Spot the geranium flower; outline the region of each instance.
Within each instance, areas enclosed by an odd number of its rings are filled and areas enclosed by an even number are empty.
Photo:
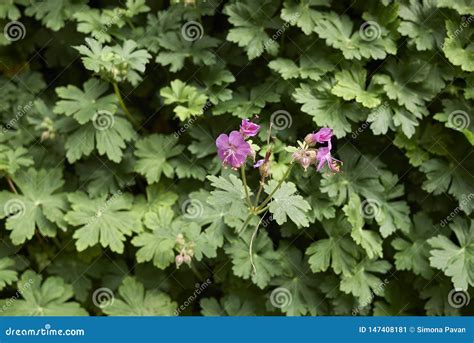
[[[295,152],[294,152],[292,156],[294,160],[298,162],[304,169],[306,171],[308,167],[316,161],[316,151],[312,149],[304,149],[302,148]]]
[[[333,135],[333,130],[330,128],[321,128],[318,132],[309,134],[305,137],[305,141],[308,145],[313,146],[317,143],[323,143],[328,142],[328,145],[331,149],[331,139]]]
[[[320,149],[319,147],[317,154],[316,159],[318,162],[317,167],[317,171],[321,170],[325,164],[327,164],[330,170],[334,172],[339,172],[342,164],[342,162],[336,159],[331,156],[330,148],[328,147],[321,147]]]
[[[249,120],[245,119],[243,119],[241,124],[240,127],[240,132],[246,137],[252,137],[258,134],[258,133],[260,129],[260,125],[254,123]]]
[[[221,160],[224,167],[230,166],[234,169],[238,168],[245,163],[246,159],[251,153],[251,149],[250,144],[246,142],[242,134],[237,131],[233,131],[228,135],[224,134],[220,134],[216,140],[216,144],[218,155]]]

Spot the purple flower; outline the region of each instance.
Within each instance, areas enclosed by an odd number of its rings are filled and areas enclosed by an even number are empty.
[[[264,164],[265,160],[266,159],[261,159],[257,161],[253,166],[254,168],[258,168]]]
[[[331,149],[331,139],[333,135],[333,130],[330,128],[321,128],[318,132],[309,134],[305,137],[305,141],[308,145],[313,146],[317,143],[321,143],[328,142],[328,145]]]
[[[246,137],[251,137],[257,135],[260,129],[260,125],[254,123],[249,120],[245,119],[243,119],[241,124],[240,127],[240,132]]]
[[[338,172],[340,171],[340,167],[342,164],[342,162],[336,159],[331,156],[330,147],[323,147],[319,148],[317,153],[316,160],[318,161],[317,170],[318,172],[322,169],[325,164],[327,164],[330,170],[334,172]]]
[[[247,158],[251,153],[251,148],[249,144],[245,140],[241,133],[237,131],[232,131],[229,136],[225,134],[221,134],[216,140],[216,144],[218,155],[221,160],[224,167],[226,167],[229,165],[234,169],[238,168],[245,163]]]

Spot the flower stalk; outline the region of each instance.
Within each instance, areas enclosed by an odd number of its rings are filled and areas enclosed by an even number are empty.
[[[113,84],[114,91],[117,98],[122,109],[132,124],[134,126],[137,128],[139,124],[137,120],[133,117],[131,113],[128,109],[121,95],[120,90],[117,83],[115,82],[111,83]]]

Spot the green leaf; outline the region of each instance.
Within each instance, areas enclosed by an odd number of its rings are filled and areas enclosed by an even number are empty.
[[[326,44],[342,51],[343,54],[346,59],[355,59],[360,60],[363,58],[384,59],[387,54],[396,54],[396,47],[395,43],[389,36],[386,29],[377,22],[366,22],[362,24],[358,31],[353,32],[353,23],[347,15],[339,15],[333,12],[329,12],[317,20],[316,26],[314,30],[320,37],[326,41]]]
[[[452,283],[447,280],[442,280],[442,282],[432,282],[425,288],[421,291],[420,296],[423,299],[427,299],[424,307],[428,316],[460,316],[460,309],[452,306],[453,302],[452,298],[449,294],[453,289]]]
[[[351,131],[351,125],[349,120],[357,121],[362,119],[360,111],[356,111],[354,104],[347,103],[331,93],[331,90],[334,86],[334,82],[328,79],[326,79],[315,84],[303,83],[294,91],[293,96],[296,102],[302,104],[301,110],[313,117],[313,121],[320,127],[331,127],[337,137],[341,137]]]
[[[457,66],[460,66],[462,70],[470,72],[474,71],[474,52],[472,38],[474,31],[473,29],[469,27],[469,23],[464,22],[462,23],[458,21],[456,22],[450,20],[446,20],[446,26],[447,34],[443,46],[443,50],[446,56],[451,63]]]
[[[28,167],[33,165],[33,161],[28,154],[28,150],[22,147],[12,148],[8,146],[4,145],[0,145],[0,171],[4,172],[9,175],[14,175],[20,168],[24,167]]]
[[[134,278],[128,276],[123,281],[118,290],[118,294],[121,298],[115,298],[113,302],[108,306],[104,306],[103,311],[110,316],[172,316],[177,306],[167,294],[156,290],[147,291],[143,285]]]
[[[153,232],[144,232],[133,238],[132,243],[135,246],[139,248],[136,254],[137,262],[141,263],[148,261],[152,261],[155,266],[161,269],[168,267],[175,259],[175,254],[174,250],[178,232],[181,228],[179,225],[173,224],[174,212],[170,209],[165,207],[158,209],[157,213],[150,212],[145,215],[145,225]]]
[[[23,299],[18,299],[12,302],[8,299],[0,300],[0,304],[4,303],[7,310],[0,313],[0,315],[13,316],[85,316],[89,314],[76,302],[68,301],[74,294],[73,289],[71,285],[65,283],[62,278],[52,276],[43,281],[43,276],[34,272],[30,270],[23,273],[17,284],[18,288],[21,292]],[[8,300],[9,306],[5,305]]]
[[[437,2],[437,6],[440,7],[445,7],[454,9],[460,14],[469,14],[474,12],[474,7],[471,1],[469,0],[461,0],[454,2],[455,1],[445,0],[438,0]]]
[[[200,38],[192,36],[188,38],[182,32],[186,33],[186,24],[184,24],[180,32],[160,32],[157,40],[162,50],[158,54],[155,61],[163,66],[169,66],[169,70],[172,72],[179,72],[185,65],[185,61],[189,58],[195,64],[201,66],[211,66],[216,64],[216,55],[214,51],[218,46],[220,42],[219,39],[205,35]],[[204,34],[203,29],[198,26],[189,25],[188,30],[196,29],[200,33]]]
[[[455,234],[459,245],[453,243],[450,239],[443,235],[439,235],[428,240],[428,243],[432,246],[430,261],[432,267],[442,270],[446,276],[450,277],[456,289],[467,290],[469,286],[474,286],[474,221],[469,220],[470,223],[466,220],[455,218],[450,227]]]
[[[273,217],[279,225],[286,223],[288,218],[292,220],[297,226],[308,227],[309,223],[306,213],[311,207],[307,201],[300,195],[296,194],[298,192],[295,184],[288,182],[283,182],[278,190],[273,194],[272,199],[269,205],[269,210],[273,215]],[[272,180],[264,187],[265,192],[268,194],[272,193],[278,185],[278,181]]]
[[[340,286],[341,291],[353,295],[358,298],[359,303],[362,307],[367,305],[373,300],[373,294],[380,296],[382,296],[384,292],[384,286],[387,281],[382,281],[375,273],[385,274],[391,267],[387,261],[381,260],[364,260],[356,266],[351,274],[347,276],[343,276]]]
[[[132,126],[129,121],[121,117],[111,115],[106,112],[101,112],[95,117],[94,121],[81,125],[74,123],[67,128],[68,134],[65,145],[67,151],[66,156],[69,162],[74,162],[82,157],[90,155],[95,147],[100,155],[106,155],[112,161],[118,163],[122,161],[123,154],[126,147],[126,143],[134,139],[136,134]]]
[[[157,213],[150,212],[145,215],[145,226],[151,230],[141,233],[132,240],[132,244],[140,248],[137,252],[137,262],[152,261],[156,267],[163,269],[170,265],[175,259],[175,252],[180,253],[182,248],[180,247],[177,236],[182,235],[188,247],[187,251],[193,252],[189,255],[199,261],[205,256],[210,257],[215,257],[218,243],[209,236],[201,233],[201,228],[196,222],[186,222],[180,218],[174,218],[174,212],[167,207],[160,207]]]
[[[0,18],[4,19],[15,20],[19,19],[21,17],[21,13],[19,8],[16,6],[22,5],[26,5],[28,4],[27,0],[10,0],[10,1],[3,4],[0,4]]]
[[[255,316],[257,311],[253,302],[246,298],[241,298],[237,295],[231,294],[220,299],[220,301],[214,298],[204,298],[200,300],[201,312],[203,316]]]
[[[86,301],[90,291],[92,288],[92,277],[98,277],[99,275],[98,265],[91,265],[85,261],[81,260],[77,255],[69,254],[67,256],[62,255],[54,260],[47,268],[49,273],[60,276],[64,281],[72,285],[74,292],[76,298],[82,302]]]
[[[369,85],[368,91],[365,88],[367,73],[365,69],[361,67],[353,67],[349,70],[343,70],[336,73],[335,76],[336,83],[332,89],[332,93],[346,100],[355,100],[364,106],[369,108],[373,108],[380,105],[381,101],[378,96],[377,92],[373,91]]]
[[[246,197],[244,187],[242,181],[232,174],[230,174],[226,177],[207,176],[207,179],[211,181],[211,185],[216,189],[211,192],[211,196],[207,199],[207,203],[217,210],[224,219],[224,222],[228,225],[236,229],[240,229],[242,225],[249,213],[247,207],[245,200]],[[248,189],[250,197],[253,193]],[[252,220],[249,224],[253,224]],[[255,216],[254,221],[255,223],[256,217]]]
[[[347,233],[350,233],[350,227],[344,217],[340,216],[336,219],[323,222],[323,227],[328,236],[328,238],[318,240],[310,245],[306,251],[306,255],[310,255],[309,262],[311,269],[314,273],[326,272],[330,265],[336,274],[349,275],[355,266],[360,254],[360,250],[350,238]]]
[[[204,107],[207,102],[207,96],[203,94],[195,87],[186,84],[180,80],[178,79],[171,82],[171,86],[160,89],[160,95],[164,98],[164,102],[166,105],[177,104],[173,110],[178,118],[182,121],[184,121],[194,116],[202,115],[204,111]]]
[[[0,218],[8,217],[6,221],[6,229],[11,231],[10,238],[15,245],[21,244],[30,239],[34,236],[36,227],[42,235],[52,237],[56,235],[57,227],[66,230],[66,223],[63,217],[67,207],[66,193],[59,192],[63,185],[62,174],[59,169],[49,170],[37,170],[30,168],[31,169],[19,171],[13,178],[13,180],[21,194],[16,194],[4,191],[0,193]]]
[[[398,237],[393,240],[391,244],[398,252],[394,255],[396,270],[412,270],[415,274],[420,275],[427,279],[431,279],[433,275],[433,271],[429,265],[430,247],[427,241],[432,235],[434,227],[432,222],[425,212],[420,212],[415,215],[413,225],[408,233],[406,233],[407,239]]]
[[[249,113],[260,114],[265,107],[270,103],[276,103],[280,101],[280,95],[274,86],[272,82],[266,82],[250,89],[244,87],[240,87],[233,93],[233,97],[227,101],[221,102],[213,107],[213,114],[219,115],[217,114],[229,113],[240,118],[248,118]]]
[[[447,162],[440,159],[430,159],[421,165],[420,170],[426,174],[427,179],[423,183],[422,188],[427,191],[436,195],[446,191],[455,197],[459,202],[459,208],[468,214],[470,214],[474,209],[474,202],[468,200],[470,195],[474,193],[474,178],[462,165],[458,165],[457,162]]]
[[[323,12],[319,12],[311,7],[314,6],[328,7],[330,2],[326,0],[310,0],[305,2],[296,0],[285,0],[283,5],[284,7],[281,12],[281,18],[287,22],[300,28],[306,34],[304,35],[309,35],[313,32],[318,21],[324,16]]]
[[[135,166],[135,171],[146,177],[148,183],[150,184],[159,182],[162,174],[169,178],[174,177],[174,170],[169,161],[169,159],[178,155],[183,151],[184,147],[181,145],[176,145],[177,140],[170,135],[154,134],[137,141],[136,146],[135,155],[138,159]]]
[[[249,279],[260,288],[263,289],[268,285],[272,277],[279,275],[282,271],[281,262],[281,257],[278,252],[273,250],[273,246],[272,242],[266,233],[261,231],[253,243],[253,262],[257,271],[253,269],[249,254],[250,239],[244,240],[243,239],[233,240],[224,248],[226,252],[232,259],[232,269],[234,274],[245,279]]]
[[[430,0],[420,1],[410,0],[408,5],[400,4],[399,16],[403,19],[398,28],[398,31],[403,35],[409,37],[410,44],[414,44],[417,50],[431,50],[441,46],[444,38],[445,32],[439,28],[444,26],[444,20],[445,16],[440,12],[436,6],[436,1]]]
[[[1,290],[6,287],[4,286],[10,285],[18,279],[18,274],[16,270],[14,268],[15,264],[15,260],[11,258],[7,257],[3,257],[1,258],[0,259],[0,290]]]
[[[104,111],[112,114],[116,112],[116,99],[113,94],[105,96],[102,96],[109,88],[107,84],[95,79],[90,79],[83,84],[83,91],[72,84],[66,87],[58,87],[56,90],[57,95],[63,99],[57,102],[53,113],[63,114],[71,116],[81,124],[92,121],[99,111]]]
[[[288,316],[317,315],[325,313],[323,303],[323,297],[315,286],[319,280],[306,269],[307,263],[301,251],[298,249],[289,245],[289,243],[283,242],[280,252],[282,256],[283,266],[284,271],[282,275],[276,277],[271,284],[279,287],[275,289],[269,295],[271,304],[275,306],[272,301],[277,304],[278,308]],[[281,296],[287,295],[289,300],[279,303],[277,299],[279,292]]]
[[[443,111],[435,114],[434,118],[444,123],[446,127],[462,132],[466,137],[470,143],[474,146],[474,141],[472,138],[474,134],[474,115],[472,115],[471,106],[469,102],[465,100],[461,99],[442,99]]]
[[[276,55],[278,51],[279,46],[277,42],[271,38],[269,34],[264,30],[270,28],[279,28],[273,18],[278,5],[269,1],[265,1],[260,4],[255,1],[245,1],[228,4],[224,9],[224,14],[229,16],[229,21],[234,27],[230,29],[227,36],[227,40],[236,43],[246,50],[248,58],[251,60],[261,55],[266,51],[272,55]],[[257,15],[259,12],[264,14]]]
[[[300,56],[298,66],[292,59],[282,58],[278,58],[271,61],[268,65],[271,69],[279,73],[285,80],[297,78],[308,79],[318,81],[326,74],[334,70],[336,66],[334,62],[336,57],[329,49],[320,48],[312,48],[305,54]]]
[[[38,0],[30,0],[24,14],[34,17],[36,20],[40,20],[48,28],[56,32],[64,26],[66,21],[71,18],[73,14],[84,6],[85,0],[61,0],[53,2]]]
[[[382,257],[382,241],[378,233],[368,230],[363,230],[364,220],[362,213],[363,207],[359,197],[354,192],[350,196],[348,204],[344,206],[343,210],[347,217],[353,228],[351,232],[351,235],[355,242],[364,248],[369,258]]]
[[[120,191],[110,197],[105,194],[97,198],[92,199],[82,192],[70,193],[67,198],[70,201],[72,210],[67,213],[65,217],[66,221],[73,226],[78,227],[73,236],[76,240],[76,247],[78,251],[82,251],[89,247],[99,244],[104,248],[108,247],[115,252],[122,253],[124,249],[124,243],[126,236],[130,236],[138,227],[137,220],[130,212],[133,197],[129,194],[124,194]]]
[[[116,45],[112,47],[108,46],[104,46],[99,42],[90,38],[86,38],[87,45],[82,45],[75,47],[83,56],[82,61],[87,69],[99,74],[105,80],[113,82],[120,82],[129,81],[132,85],[136,86],[141,79],[140,73],[145,72],[145,66],[148,62],[151,56],[145,49],[137,49],[138,45],[134,40],[127,40],[121,45]]]

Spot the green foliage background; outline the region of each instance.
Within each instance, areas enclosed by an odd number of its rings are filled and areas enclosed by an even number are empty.
[[[212,1],[190,0],[179,3],[164,1],[7,0],[0,3],[0,16],[4,33],[1,37],[0,109],[3,126],[0,138],[1,191],[0,196],[0,315],[173,315],[178,311],[180,315],[473,315],[468,306],[453,306],[453,289],[468,298],[474,287],[474,119],[472,113],[474,74],[474,8],[470,0],[377,1],[285,0]],[[238,128],[241,119],[257,114],[264,129],[274,120],[276,137],[271,177],[281,179],[292,157],[283,149],[322,125],[334,128],[336,156],[344,161],[343,172],[334,176],[296,169],[276,199],[294,207],[274,209],[275,221],[267,215],[253,247],[257,273],[253,273],[248,254],[250,232],[236,234],[245,217],[242,183],[232,171],[221,169],[213,143],[218,134]],[[177,269],[174,261],[180,247],[176,239],[180,233],[194,253],[192,263]],[[275,304],[275,293],[283,290],[290,300]],[[257,171],[251,173],[250,185],[258,184]]]

